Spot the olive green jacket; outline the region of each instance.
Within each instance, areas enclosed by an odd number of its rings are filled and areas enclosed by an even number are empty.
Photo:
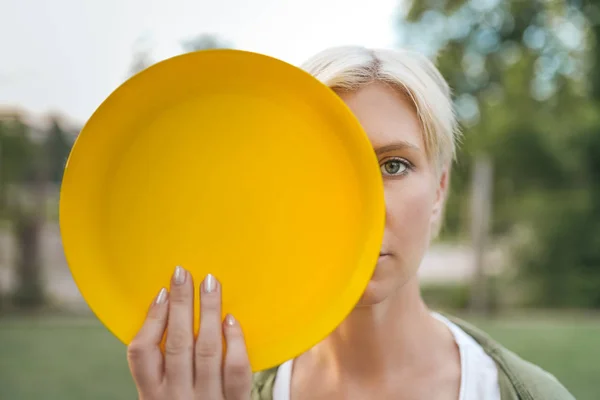
[[[562,384],[552,375],[535,365],[521,358],[496,342],[486,334],[473,326],[457,318],[445,316],[460,327],[480,344],[489,356],[494,359],[498,367],[498,377],[501,396],[501,400],[574,400],[574,398]],[[273,387],[278,366],[267,370],[255,373],[252,391],[252,400],[272,400]]]

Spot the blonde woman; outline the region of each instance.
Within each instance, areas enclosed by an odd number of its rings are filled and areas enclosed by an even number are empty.
[[[197,339],[192,335],[193,283],[190,273],[179,267],[174,272],[170,291],[162,290],[151,307],[145,323],[128,349],[129,365],[142,400],[311,400],[358,399],[494,400],[517,399],[541,400],[574,398],[553,376],[513,354],[473,327],[460,320],[440,315],[428,309],[420,295],[417,273],[421,261],[441,223],[458,133],[448,86],[434,65],[418,53],[398,50],[375,50],[358,47],[341,47],[325,50],[306,62],[303,68],[335,91],[356,116],[367,133],[381,166],[386,200],[386,223],[383,244],[374,274],[356,308],[331,335],[303,354],[275,368],[252,375],[245,347],[242,328],[232,315],[221,321],[220,284],[211,274],[201,282],[201,328]],[[167,326],[166,355],[161,354],[158,346]],[[222,355],[222,334],[227,342],[227,353]]]

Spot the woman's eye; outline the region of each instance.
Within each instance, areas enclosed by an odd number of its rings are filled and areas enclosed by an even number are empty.
[[[383,175],[388,175],[396,176],[405,174],[409,168],[408,162],[401,159],[393,159],[386,161],[381,165]]]

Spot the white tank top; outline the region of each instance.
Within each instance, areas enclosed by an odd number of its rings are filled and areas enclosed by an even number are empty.
[[[500,400],[500,393],[498,381],[498,373],[496,365],[493,360],[474,339],[467,334],[459,327],[438,313],[431,313],[434,317],[446,324],[451,331],[458,346],[460,355],[461,365],[461,379],[459,397],[457,400]],[[291,379],[293,359],[282,364],[278,369],[273,390],[273,400],[290,400]]]

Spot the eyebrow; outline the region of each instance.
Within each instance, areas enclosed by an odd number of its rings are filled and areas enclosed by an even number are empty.
[[[404,141],[398,141],[375,149],[375,153],[378,155],[389,152],[393,151],[409,149],[412,150],[420,151],[419,147],[411,143]]]

